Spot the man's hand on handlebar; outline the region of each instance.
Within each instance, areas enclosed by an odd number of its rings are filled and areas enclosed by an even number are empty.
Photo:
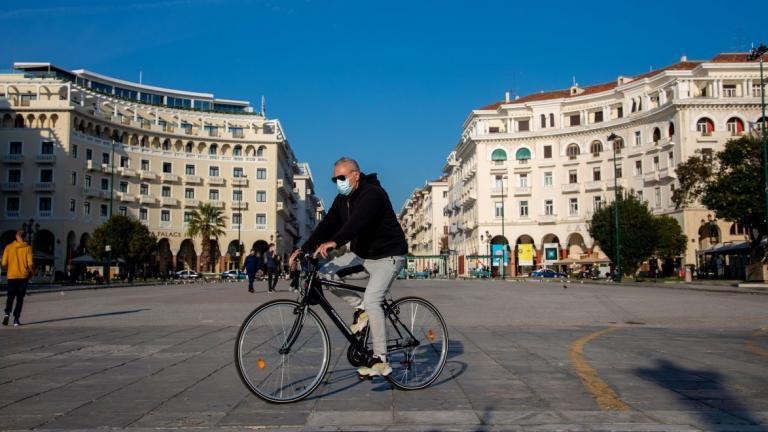
[[[323,243],[319,246],[318,247],[313,255],[315,257],[320,256],[324,258],[328,258],[328,250],[337,247],[337,245],[335,241],[331,241]]]
[[[298,256],[302,253],[301,249],[296,249],[290,256],[288,261],[290,266],[291,265],[295,262],[295,261]]]

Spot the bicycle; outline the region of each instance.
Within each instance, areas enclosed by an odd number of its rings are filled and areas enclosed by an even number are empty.
[[[253,310],[245,319],[239,330],[234,352],[236,368],[242,381],[253,394],[270,403],[292,403],[306,398],[321,384],[329,368],[331,353],[330,338],[326,326],[311,306],[319,305],[349,343],[346,354],[348,362],[355,368],[369,363],[373,354],[368,326],[360,334],[353,334],[348,326],[324,296],[323,286],[340,288],[363,293],[366,288],[318,277],[318,261],[305,255],[302,267],[303,282],[300,287],[297,301],[280,299],[265,303]],[[386,378],[394,387],[403,390],[424,389],[438,378],[446,363],[448,346],[448,334],[444,319],[432,304],[418,297],[406,297],[395,300],[388,296],[383,303],[387,328],[387,357],[393,370]]]

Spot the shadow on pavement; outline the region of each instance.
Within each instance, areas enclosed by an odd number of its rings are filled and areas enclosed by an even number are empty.
[[[143,311],[152,310],[145,307],[145,309],[141,309],[122,311],[111,312],[96,314],[76,316],[37,321],[23,323],[26,325],[39,324],[55,322],[83,319],[110,316],[129,314],[133,313],[137,313]]]
[[[753,432],[768,432],[767,428],[739,401],[723,386],[724,378],[720,373],[714,371],[701,369],[688,369],[669,360],[659,359],[655,368],[649,369],[635,369],[638,376],[681,396],[680,401],[689,405],[690,411],[694,413],[715,430],[725,425],[734,425],[732,417],[749,426],[749,430]]]

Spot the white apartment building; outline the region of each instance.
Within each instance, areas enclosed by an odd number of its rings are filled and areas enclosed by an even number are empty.
[[[634,77],[620,76],[613,82],[583,87],[574,85],[567,89],[511,98],[471,111],[464,124],[462,136],[447,160],[444,171],[448,178],[448,204],[445,208],[449,223],[450,249],[456,251],[458,274],[465,274],[473,265],[470,256],[488,254],[491,244],[509,244],[509,261],[504,270],[506,275],[515,275],[568,258],[590,261],[606,259],[588,233],[588,222],[593,211],[614,198],[614,184],[646,200],[654,213],[670,215],[678,220],[689,240],[684,262],[695,264],[697,252],[713,242],[743,241],[745,237],[742,227],[718,220],[716,237],[705,236],[701,230],[711,212],[698,205],[677,211],[670,198],[677,184],[675,168],[698,150],[711,154],[721,149],[728,139],[754,130],[760,119],[759,63],[747,61],[747,53],[725,53],[705,61],[688,61],[684,56],[679,63]],[[519,253],[532,247],[534,254],[531,265],[521,265]],[[619,137],[616,152],[606,138],[612,133]]]
[[[268,243],[275,243],[281,256],[289,253],[315,218],[306,218],[293,184],[297,175],[311,185],[308,164],[299,165],[279,121],[254,112],[247,101],[219,99],[210,94],[170,89],[119,80],[84,70],[69,71],[48,63],[16,63],[17,72],[0,75],[0,138],[2,158],[2,187],[0,191],[0,224],[3,246],[13,237],[13,231],[32,218],[39,227],[33,245],[40,261],[48,268],[64,272],[72,258],[86,253],[86,243],[91,232],[112,214],[130,215],[144,222],[159,240],[156,270],[163,272],[188,268],[199,269],[200,239],[187,237],[186,223],[192,210],[204,201],[222,209],[227,220],[224,236],[215,240],[214,253],[218,258],[218,270],[235,267],[238,240],[244,249],[265,250]],[[298,191],[302,201],[317,202],[310,185]]]
[[[425,186],[414,191],[403,206],[398,216],[409,246],[409,252],[414,255],[423,257],[428,256],[433,257],[448,254],[447,234],[448,230],[447,220],[444,209],[448,203],[448,178],[442,177],[435,180],[426,182]],[[415,263],[415,269],[420,271],[429,268],[434,264],[433,260],[423,260]],[[443,264],[438,262],[441,273]]]
[[[311,170],[309,164],[305,162],[298,163],[298,172],[294,176],[294,191],[298,198],[296,213],[298,221],[299,231],[299,235],[296,246],[300,246],[306,242],[321,218],[323,206],[321,200],[314,193],[314,182]]]

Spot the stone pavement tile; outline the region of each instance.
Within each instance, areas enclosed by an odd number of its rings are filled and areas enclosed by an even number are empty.
[[[566,420],[581,424],[602,424],[625,423],[653,423],[654,421],[646,415],[637,411],[612,412],[602,411],[584,411],[560,410],[559,412]]]
[[[472,410],[435,410],[431,411],[427,410],[415,411],[396,411],[394,413],[395,422],[400,424],[417,425],[480,425],[481,423],[476,413]]]
[[[306,424],[309,426],[338,425],[343,425],[344,427],[370,425],[390,425],[394,423],[394,416],[392,410],[366,411],[330,411],[314,412],[310,414]]]
[[[697,410],[693,411],[689,410],[669,411],[665,410],[657,411],[654,410],[644,411],[644,414],[658,422],[676,424],[690,424],[699,427],[707,428],[716,425],[747,425],[748,422],[740,418],[730,415],[718,410]]]
[[[591,432],[591,430],[588,426],[575,424],[559,423],[549,424],[532,425],[522,426],[522,430],[526,432]]]
[[[689,425],[656,424],[650,423],[646,424],[642,423],[616,423],[612,424],[602,424],[594,425],[590,424],[590,430],[594,432],[701,432],[702,430],[693,426]]]
[[[483,423],[489,425],[508,425],[506,424],[523,425],[554,424],[565,421],[556,411],[534,410],[517,410],[513,411],[499,410],[493,411],[486,411],[478,413]]]
[[[13,429],[31,429],[36,426],[41,424],[50,416],[34,415],[0,415],[0,430],[7,431]]]
[[[309,416],[309,411],[305,411],[293,410],[291,406],[287,406],[284,411],[276,410],[262,410],[230,412],[218,422],[217,426],[221,427],[230,426],[243,426],[247,427],[270,426],[275,428],[290,427],[302,427],[307,424],[307,420]]]

